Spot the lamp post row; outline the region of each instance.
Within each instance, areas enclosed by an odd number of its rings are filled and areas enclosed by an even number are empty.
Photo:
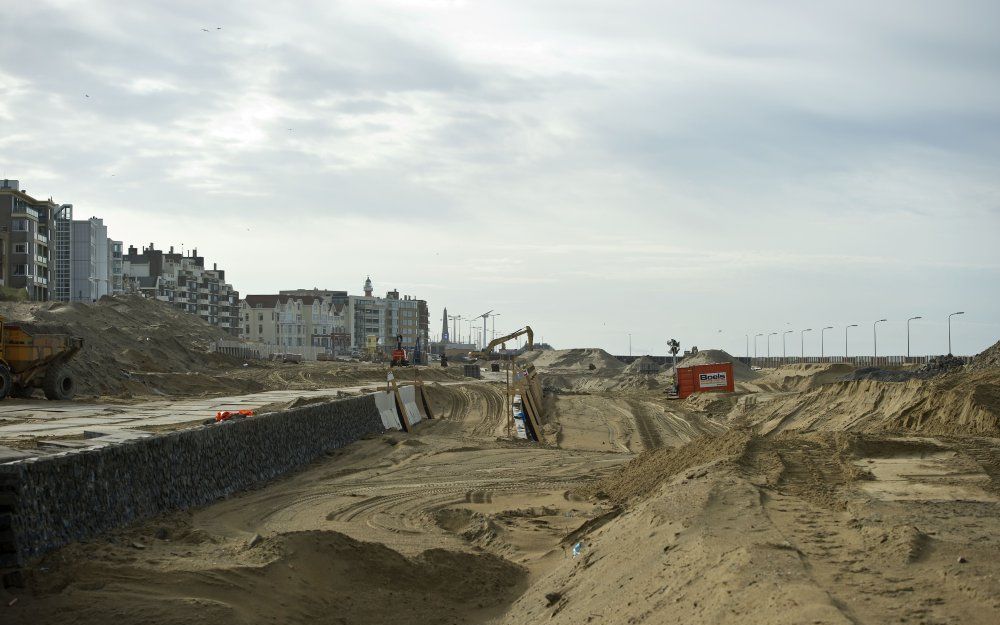
[[[767,357],[770,358],[770,337],[779,335],[778,331],[769,333],[758,333],[753,335],[753,359],[758,358],[758,349],[757,338],[762,337],[767,337]],[[951,323],[952,317],[965,314],[963,310],[948,315],[948,354],[952,356]],[[922,315],[907,318],[907,357],[911,357],[910,323],[915,320],[923,319]],[[887,322],[887,319],[879,319],[873,323],[873,354],[877,360],[877,327],[879,323]],[[821,329],[821,351],[820,358],[825,357],[825,331],[834,329],[834,326],[826,326]],[[807,328],[800,331],[800,358],[804,358],[804,336],[806,332],[812,332],[813,328]],[[858,327],[858,324],[850,324],[845,326],[845,359],[848,355],[848,329]],[[783,357],[787,357],[785,337],[794,330],[787,330],[782,333],[782,349]],[[749,357],[750,349],[750,334],[745,334],[747,343],[746,347],[747,357]]]

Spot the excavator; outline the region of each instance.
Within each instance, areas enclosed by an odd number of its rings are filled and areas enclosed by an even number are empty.
[[[397,335],[396,339],[397,341],[397,346],[395,350],[393,350],[390,365],[391,367],[400,366],[408,366],[412,363],[407,359],[405,350],[403,348],[402,342],[403,340],[402,335]]]
[[[474,359],[480,359],[489,360],[493,348],[515,338],[523,335],[527,335],[527,349],[530,350],[533,348],[533,332],[530,326],[525,327],[507,335],[492,340],[482,351],[476,352],[470,352],[469,356]]]

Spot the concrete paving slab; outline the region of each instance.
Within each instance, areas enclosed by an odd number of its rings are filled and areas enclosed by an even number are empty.
[[[84,430],[97,426],[124,429],[169,425],[194,424],[214,417],[216,412],[227,410],[254,409],[266,404],[291,401],[300,398],[335,396],[339,392],[357,392],[363,388],[380,388],[385,385],[368,384],[356,386],[311,390],[277,390],[245,395],[185,400],[155,400],[132,405],[68,402],[53,402],[38,400],[0,401],[0,414],[4,419],[0,428],[0,437],[12,438],[30,436],[46,438],[81,435]],[[31,421],[13,421],[18,419]]]
[[[0,446],[0,463],[4,463],[27,458],[36,457],[38,452],[32,452]]]

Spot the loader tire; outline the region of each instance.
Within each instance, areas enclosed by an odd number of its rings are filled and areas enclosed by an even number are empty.
[[[0,399],[6,398],[11,393],[12,387],[12,378],[9,370],[5,365],[0,365]]]
[[[42,387],[46,398],[50,400],[69,400],[73,398],[75,390],[75,381],[63,367],[58,367],[48,370],[44,377]]]

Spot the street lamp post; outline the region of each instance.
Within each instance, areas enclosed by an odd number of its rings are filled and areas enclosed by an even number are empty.
[[[759,333],[754,336],[754,360],[758,359],[757,358],[757,338],[764,335],[763,333]]]
[[[629,355],[631,358],[632,354],[632,334],[628,332],[629,346]]]
[[[826,329],[833,329],[833,327],[832,326],[828,326],[821,329],[821,359],[825,356],[824,351],[824,334]]]
[[[952,355],[951,329],[951,319],[953,316],[966,314],[963,312],[956,312],[948,315],[948,355]]]
[[[910,322],[913,320],[918,320],[923,318],[920,316],[916,316],[907,319],[907,358],[911,357],[910,344]]]
[[[785,339],[787,334],[795,332],[792,330],[786,330],[782,335],[783,358],[783,359],[787,358],[786,347],[786,341]]]
[[[845,363],[848,356],[848,329],[852,327],[858,327],[858,324],[851,324],[845,327]]]
[[[810,328],[801,331],[800,338],[800,360],[804,362],[804,333],[813,330]]]
[[[769,360],[771,358],[770,349],[770,337],[778,335],[778,333],[777,332],[773,332],[767,335],[767,356]]]
[[[881,319],[873,322],[873,349],[875,361],[875,364],[877,364],[877,324],[881,322],[886,322],[888,319]]]
[[[745,334],[746,340],[746,356],[749,360],[749,333]]]

